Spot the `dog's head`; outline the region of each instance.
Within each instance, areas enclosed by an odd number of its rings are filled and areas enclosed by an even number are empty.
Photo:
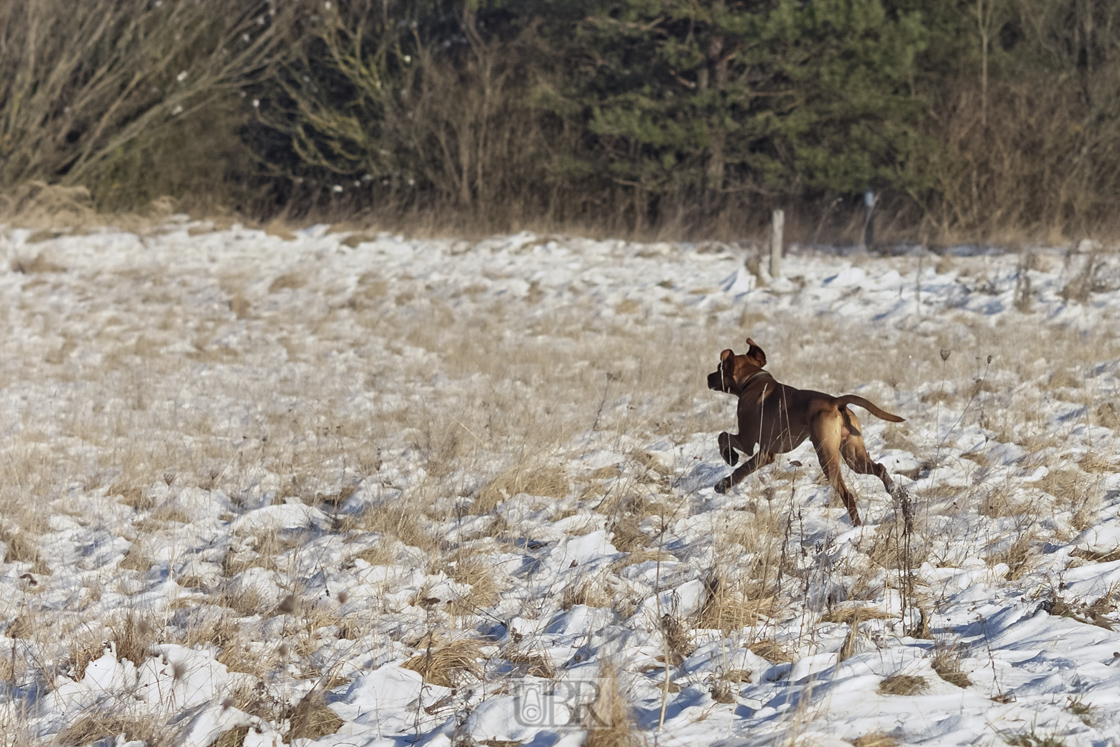
[[[749,347],[747,353],[737,355],[730,349],[723,350],[720,356],[720,363],[718,369],[707,376],[708,389],[728,393],[738,396],[750,378],[761,371],[766,364],[766,356],[763,350],[748,337],[746,341]]]

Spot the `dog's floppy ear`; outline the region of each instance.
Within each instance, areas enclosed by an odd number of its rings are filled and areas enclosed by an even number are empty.
[[[729,358],[734,356],[734,352],[730,349],[726,349],[721,352],[720,357],[721,362],[725,361]]]
[[[761,368],[765,367],[766,363],[766,356],[764,352],[751,338],[747,338],[746,342],[750,348],[745,355],[749,358],[757,365]]]

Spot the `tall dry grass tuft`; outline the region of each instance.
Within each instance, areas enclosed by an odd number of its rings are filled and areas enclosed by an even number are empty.
[[[162,630],[152,618],[130,610],[122,619],[110,623],[111,640],[115,645],[115,652],[118,660],[129,660],[138,667],[149,658],[152,645],[158,642]]]
[[[438,540],[428,527],[428,523],[421,508],[410,501],[402,499],[396,503],[372,505],[353,520],[347,519],[342,526],[381,534],[388,538],[395,538],[405,545],[427,551],[434,551],[438,546]],[[391,558],[391,551],[385,546],[387,543],[384,539],[375,550],[382,557]]]
[[[343,725],[343,721],[326,703],[321,692],[317,688],[313,688],[293,709],[289,718],[290,727],[287,736],[288,741],[299,739],[315,740],[328,735],[335,734]]]
[[[546,498],[565,498],[570,488],[570,484],[563,467],[554,464],[542,463],[534,459],[528,459],[518,463],[498,476],[481,490],[472,503],[470,509],[471,514],[485,514],[507,499],[521,493]]]
[[[948,639],[938,639],[934,645],[931,665],[934,671],[944,680],[962,688],[967,688],[972,684],[970,679],[963,670],[961,664],[965,649],[959,642]]]
[[[461,549],[452,555],[446,566],[448,574],[455,581],[468,585],[470,589],[469,593],[451,603],[448,608],[449,613],[455,615],[476,614],[495,604],[499,600],[501,587],[496,576],[497,570],[492,562],[483,557],[473,556]]]
[[[615,665],[605,661],[600,664],[598,676],[599,689],[596,700],[588,706],[585,715],[584,725],[587,730],[587,735],[583,743],[585,747],[637,747],[645,741],[637,730],[631,711],[631,707],[624,694]]]
[[[50,574],[49,568],[43,560],[34,537],[23,531],[17,526],[0,525],[0,542],[6,546],[6,556],[4,560],[8,562],[19,562],[31,564],[30,573],[37,575]]]
[[[706,596],[694,622],[696,627],[729,633],[753,626],[758,623],[763,616],[767,616],[775,610],[777,602],[772,590],[755,578],[731,578],[717,570],[705,580]]]
[[[441,640],[433,634],[429,634],[421,643],[424,652],[409,659],[400,666],[418,672],[427,682],[446,687],[456,687],[466,681],[479,678],[482,672],[479,663],[482,659],[482,643],[476,639],[464,638]]]
[[[180,737],[176,729],[163,724],[159,717],[147,715],[133,715],[112,710],[102,710],[92,709],[72,722],[55,737],[52,744],[60,745],[86,745],[114,739],[123,735],[126,741],[142,741],[153,747],[174,747]]]
[[[1007,580],[1018,580],[1027,574],[1038,555],[1034,531],[1028,528],[1020,532],[1011,543],[988,555],[985,559],[988,565],[1006,564],[1008,569],[1004,575]]]

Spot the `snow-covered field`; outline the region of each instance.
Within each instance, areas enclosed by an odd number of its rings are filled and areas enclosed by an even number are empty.
[[[310,745],[861,744],[1120,745],[1120,450],[1120,257],[1112,250],[1037,249],[1019,254],[906,250],[889,257],[793,248],[778,280],[765,279],[753,251],[738,246],[643,244],[521,234],[474,242],[354,234],[315,227],[286,236],[179,220],[137,234],[103,229],[64,235],[0,227],[0,561],[0,744]],[[735,401],[704,386],[723,348],[741,349],[748,334],[766,350],[774,376],[798,387],[862,395],[908,420],[893,426],[857,409],[869,449],[906,489],[893,499],[875,478],[845,473],[866,524],[854,529],[822,478],[808,444],[720,496],[711,487],[726,474],[715,435],[734,428]]]

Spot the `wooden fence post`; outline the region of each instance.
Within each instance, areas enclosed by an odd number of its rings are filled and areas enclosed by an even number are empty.
[[[781,263],[783,244],[784,218],[784,211],[780,210],[773,210],[770,240],[770,262],[769,271],[771,278],[778,278],[781,274]]]

